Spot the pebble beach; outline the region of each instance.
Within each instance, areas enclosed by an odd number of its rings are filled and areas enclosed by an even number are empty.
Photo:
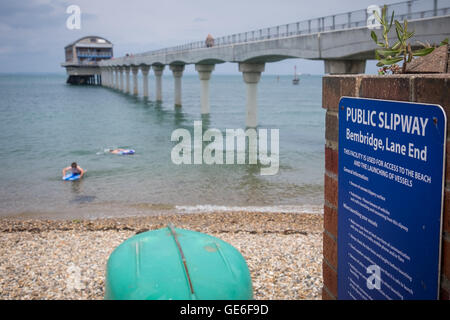
[[[322,281],[322,248],[323,214],[284,213],[214,212],[206,214],[179,214],[123,218],[87,220],[31,220],[8,218],[0,218],[0,299],[104,299],[104,279],[107,260],[112,251],[122,242],[137,233],[166,227],[170,222],[176,227],[210,234],[231,244],[239,250],[247,261],[252,279],[254,298],[258,300],[312,300],[321,299]],[[74,277],[80,280],[73,284]]]

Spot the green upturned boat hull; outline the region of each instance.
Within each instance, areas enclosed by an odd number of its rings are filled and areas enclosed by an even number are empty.
[[[249,270],[245,260],[237,249],[222,240],[206,234],[170,227],[142,233],[130,238],[117,247],[110,256],[107,265],[105,285],[105,299],[124,300],[192,300],[196,299],[207,300],[245,300],[253,298],[252,284]]]

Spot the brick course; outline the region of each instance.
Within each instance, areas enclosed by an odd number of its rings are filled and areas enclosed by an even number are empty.
[[[324,229],[336,239],[337,239],[337,229],[338,231],[337,224],[337,209],[335,208],[331,208],[329,205],[325,204],[324,207]]]
[[[332,177],[327,174],[325,174],[324,185],[324,191],[325,201],[337,208],[338,204],[338,180]]]
[[[328,290],[328,292],[332,295],[330,295],[334,300],[337,296],[337,275],[336,271],[331,268],[325,260],[324,259],[322,267],[323,271],[323,281],[327,284],[323,286]]]
[[[324,259],[326,259],[329,265],[333,267],[333,268],[337,270],[337,245],[336,241],[327,234],[327,232],[323,232],[323,253]]]

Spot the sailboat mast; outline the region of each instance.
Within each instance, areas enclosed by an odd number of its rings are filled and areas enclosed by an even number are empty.
[[[292,81],[294,85],[297,85],[299,83],[299,79],[297,75],[296,68],[296,66],[294,66],[294,79]]]

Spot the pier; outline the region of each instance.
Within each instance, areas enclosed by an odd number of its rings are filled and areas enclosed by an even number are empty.
[[[98,62],[103,86],[110,87],[128,94],[138,95],[138,73],[142,72],[143,84],[142,90],[144,98],[149,97],[148,81],[149,71],[153,70],[156,82],[156,101],[162,101],[162,75],[167,66],[172,73],[174,81],[175,106],[182,107],[182,78],[185,65],[194,64],[201,84],[200,112],[207,115],[210,111],[209,82],[216,64],[232,62],[237,64],[247,88],[246,115],[246,126],[251,127],[257,126],[257,99],[258,83],[267,63],[275,62],[291,58],[299,58],[324,61],[325,74],[364,74],[367,60],[375,59],[374,52],[376,47],[371,38],[368,26],[373,18],[369,9],[356,11],[230,35],[206,41],[199,41],[177,46],[102,61]],[[410,30],[415,30],[414,40],[432,43],[439,43],[450,36],[450,0],[413,0],[394,4],[388,6],[388,16],[395,10],[395,18],[401,21],[408,18]],[[393,29],[390,35],[391,40],[397,39]],[[132,74],[132,91],[130,84],[130,70]]]

